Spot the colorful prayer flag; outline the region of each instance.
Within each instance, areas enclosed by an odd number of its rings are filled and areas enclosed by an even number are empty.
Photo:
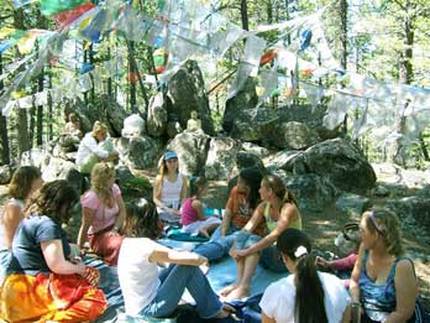
[[[95,7],[94,3],[88,2],[87,3],[80,5],[75,8],[70,10],[64,11],[58,14],[54,18],[59,28],[62,28],[68,25],[74,21],[83,14],[88,11]]]
[[[81,5],[86,2],[88,1],[86,0],[40,0],[42,14],[45,15],[49,16],[57,14],[64,11],[69,10]]]

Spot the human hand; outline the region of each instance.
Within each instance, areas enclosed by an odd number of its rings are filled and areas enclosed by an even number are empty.
[[[318,255],[315,259],[315,264],[318,266],[320,266],[324,268],[328,268],[329,266],[329,261],[328,261],[325,259],[319,256]]]

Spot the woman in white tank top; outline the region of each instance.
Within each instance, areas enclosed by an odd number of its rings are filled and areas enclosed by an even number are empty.
[[[180,219],[180,208],[182,202],[187,195],[188,187],[188,182],[186,177],[179,173],[178,157],[174,151],[166,151],[163,156],[159,172],[155,180],[154,187],[153,200],[157,207],[161,220],[167,223],[179,223]]]

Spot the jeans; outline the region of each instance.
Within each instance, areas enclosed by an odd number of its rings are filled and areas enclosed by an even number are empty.
[[[213,233],[211,236],[210,241],[210,242],[215,241],[217,241],[224,238],[221,235],[222,223]],[[232,224],[230,224],[230,226],[228,230],[225,235],[225,236],[230,235],[239,230],[241,229],[237,227]]]
[[[194,252],[205,257],[210,261],[220,260],[228,254],[236,238],[237,237],[233,234],[222,237],[220,236],[216,241],[210,240],[209,242],[199,245],[193,249],[193,253]]]
[[[277,249],[274,245],[262,250],[260,260],[259,262],[262,267],[271,271],[279,273],[287,273],[288,271],[282,259],[281,253]]]
[[[248,248],[262,239],[261,236],[256,235],[244,230],[242,230],[234,233],[235,237],[236,237],[235,242],[235,248],[239,250],[242,250]]]
[[[169,316],[176,308],[181,298],[185,288],[189,291],[196,303],[196,311],[201,318],[210,318],[215,316],[222,309],[223,305],[219,300],[217,296],[212,289],[206,277],[197,266],[172,265],[160,273],[160,277],[161,284],[154,299],[142,310],[140,314],[146,316],[150,316],[159,318]]]

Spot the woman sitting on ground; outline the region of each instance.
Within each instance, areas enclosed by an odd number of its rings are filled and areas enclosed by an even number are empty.
[[[219,301],[218,297],[213,291],[207,279],[198,266],[207,265],[207,259],[194,253],[185,251],[176,251],[158,244],[155,240],[161,236],[164,227],[160,220],[154,203],[142,199],[136,204],[127,205],[126,232],[129,237],[125,238],[121,247],[118,264],[118,274],[124,300],[126,314],[133,316],[166,317],[172,314],[179,302],[185,289],[189,291],[196,303],[196,310],[201,318],[224,318],[230,315],[229,308]],[[160,272],[157,264],[172,264]]]
[[[297,203],[292,193],[287,190],[279,177],[274,175],[267,175],[262,179],[260,190],[260,194],[262,201],[255,211],[252,217],[238,236],[239,243],[235,244],[230,252],[231,256],[236,260],[238,274],[237,283],[227,287],[222,291],[222,295],[231,299],[240,298],[248,296],[252,277],[259,261],[264,268],[277,272],[287,272],[285,266],[281,259],[279,252],[274,245],[279,236],[288,228],[302,229],[302,222],[300,213],[297,207]],[[260,233],[260,227],[264,230],[263,234]]]
[[[261,171],[255,167],[249,167],[240,171],[236,184],[231,191],[227,202],[221,226],[214,234],[211,240],[215,241],[225,236],[233,233],[243,228],[252,216],[254,210],[259,202],[259,195],[258,191],[262,177]]]
[[[287,229],[277,238],[277,247],[281,254],[283,260],[291,275],[271,284],[265,291],[259,304],[262,310],[262,323],[301,322],[310,322],[327,323],[350,322],[350,311],[349,306],[350,298],[341,280],[331,274],[316,271],[315,259],[311,254],[311,243],[308,237],[298,229]]]
[[[181,211],[181,224],[183,225],[182,230],[191,234],[200,234],[208,238],[211,233],[220,225],[221,221],[220,219],[214,216],[205,217],[204,212],[204,205],[201,198],[207,190],[207,180],[203,175],[198,177],[192,177],[190,180],[190,193],[191,197],[185,199]]]
[[[44,184],[31,202],[26,212],[26,216],[19,225],[13,240],[10,262],[7,269],[7,276],[0,290],[0,319],[10,322],[81,322],[95,319],[103,313],[107,306],[107,302],[103,293],[100,289],[96,288],[98,280],[98,271],[81,263],[68,259],[70,255],[70,246],[62,227],[70,218],[70,210],[79,200],[79,194],[64,179]]]
[[[350,288],[353,304],[353,311],[362,312],[361,322],[417,322],[414,313],[418,291],[413,262],[409,259],[402,257],[403,251],[400,228],[397,216],[389,210],[381,208],[365,212],[362,217],[360,224],[361,238],[362,242],[359,253],[359,257],[352,272]]]
[[[153,200],[157,207],[162,222],[179,224],[181,215],[180,210],[183,201],[188,193],[188,182],[187,177],[179,173],[178,155],[173,151],[166,151],[163,156],[159,169],[159,173],[155,179],[153,196]]]
[[[115,171],[113,166],[108,163],[99,163],[94,166],[91,175],[91,189],[81,196],[82,212],[82,223],[79,231],[77,243],[78,247],[82,249],[88,237],[91,249],[98,255],[102,257],[107,264],[112,265],[116,265],[119,251],[123,237],[120,235],[125,217],[125,208],[120,188],[115,182]]]
[[[22,212],[25,205],[28,201],[32,193],[40,187],[43,183],[40,170],[36,167],[32,166],[22,166],[16,170],[12,177],[12,179],[8,186],[9,192],[8,191],[9,198],[5,205],[2,221],[2,225],[4,229],[4,247],[7,249],[11,249],[13,237],[18,226],[24,216]]]
[[[76,157],[76,165],[79,166],[81,173],[86,174],[91,174],[92,169],[97,162],[104,161],[116,161],[118,157],[118,153],[114,149],[113,147],[107,139],[107,126],[99,121],[96,121],[91,132],[87,133],[81,141],[79,145],[78,151]]]
[[[39,169],[33,166],[22,166],[15,171],[9,184],[8,189],[9,198],[6,202],[3,214],[0,220],[0,238],[2,238],[0,242],[0,284],[5,276],[5,271],[10,258],[10,251],[13,239],[16,229],[21,221],[24,217],[23,212],[24,207],[28,202],[33,192],[39,188],[43,183]]]

